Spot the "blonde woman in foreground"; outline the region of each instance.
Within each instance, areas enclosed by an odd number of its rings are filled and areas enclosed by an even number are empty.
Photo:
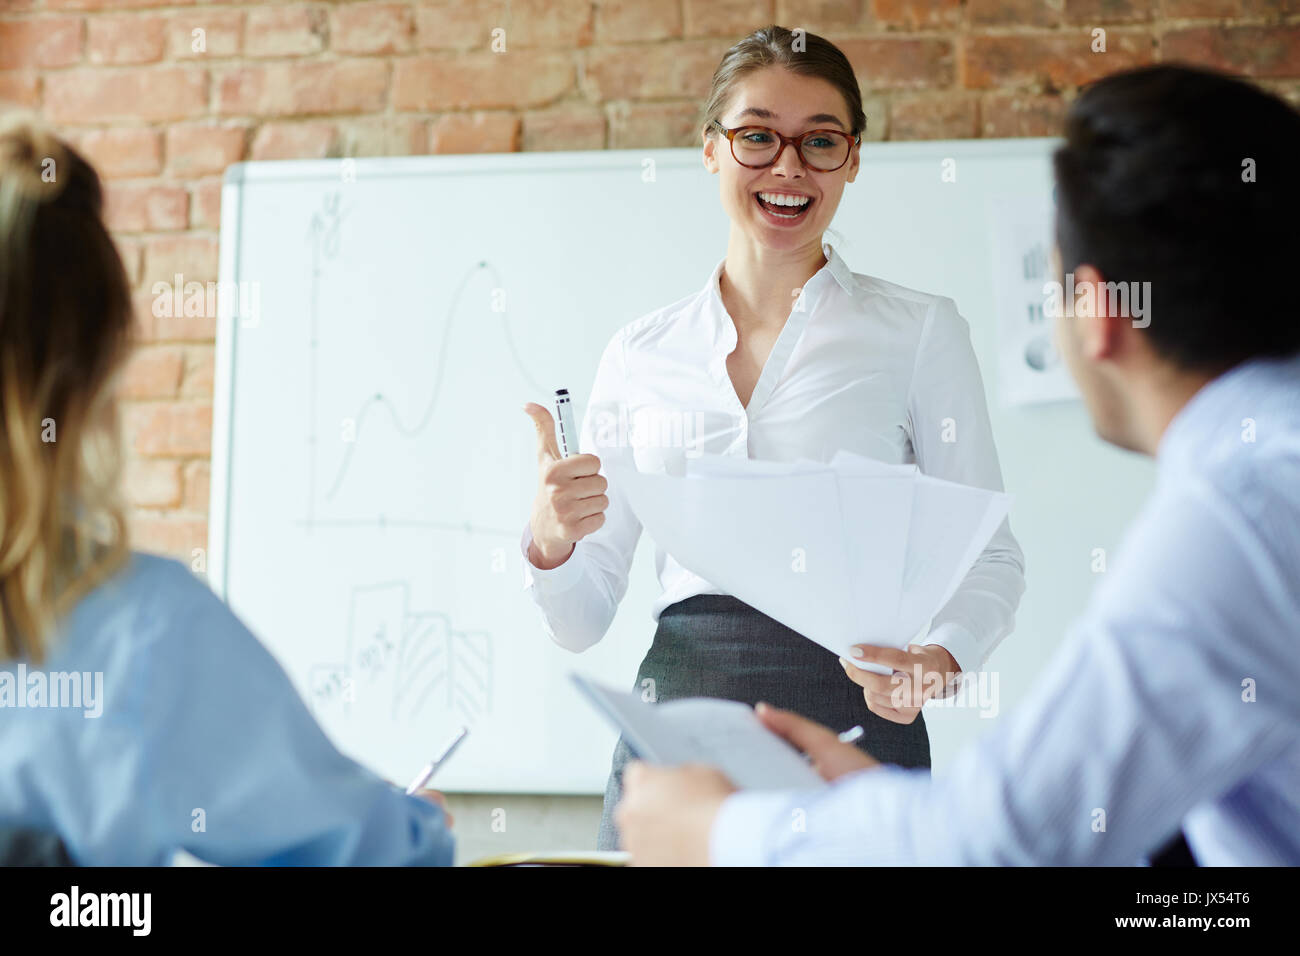
[[[451,864],[454,845],[438,795],[408,796],[339,753],[324,736],[278,664],[220,600],[176,561],[130,552],[118,495],[119,453],[114,382],[130,347],[131,305],[127,277],[101,217],[102,191],[96,172],[73,149],[29,120],[11,120],[0,127],[0,827],[58,834],[78,864],[167,864],[178,849],[217,864]]]

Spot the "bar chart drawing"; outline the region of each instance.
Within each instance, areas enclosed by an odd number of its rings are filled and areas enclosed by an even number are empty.
[[[389,582],[353,590],[346,640],[340,658],[311,666],[308,697],[313,713],[325,722],[379,716],[403,725],[432,716],[454,715],[460,722],[472,725],[492,710],[493,670],[492,637],[487,632],[458,630],[448,615],[435,611],[412,611],[409,607],[409,588],[405,582]]]

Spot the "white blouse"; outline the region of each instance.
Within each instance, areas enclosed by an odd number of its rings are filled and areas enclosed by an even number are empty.
[[[828,242],[822,245],[828,263],[804,285],[761,373],[747,408],[740,404],[725,363],[737,344],[737,331],[721,300],[719,280],[725,261],[717,265],[703,290],[632,322],[613,336],[600,361],[581,432],[580,451],[596,454],[610,444],[647,448],[674,454],[706,453],[782,461],[804,458],[827,463],[839,448],[891,464],[915,463],[925,474],[991,490],[1004,490],[981,378],[965,322],[950,299],[914,291],[851,271]],[[605,525],[581,541],[565,563],[551,570],[535,569],[527,559],[530,529],[523,534],[525,587],[541,610],[548,633],[561,646],[578,652],[602,639],[624,594],[641,525],[612,482]],[[1005,520],[920,643],[941,645],[950,652],[963,672],[978,670],[1010,629],[1024,588],[1023,555]],[[656,566],[662,591],[651,609],[655,621],[663,609],[692,595],[724,593],[657,548]]]

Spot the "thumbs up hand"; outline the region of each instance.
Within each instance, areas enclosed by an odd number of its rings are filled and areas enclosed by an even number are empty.
[[[609,500],[606,494],[607,480],[598,473],[601,465],[598,457],[587,453],[561,458],[556,438],[554,420],[547,409],[537,403],[528,403],[523,409],[533,421],[537,433],[539,484],[530,519],[533,540],[529,550],[529,561],[538,569],[551,569],[564,563],[572,553],[575,543],[600,528],[604,523]]]

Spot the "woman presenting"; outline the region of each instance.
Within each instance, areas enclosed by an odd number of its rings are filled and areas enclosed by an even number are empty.
[[[593,411],[618,407],[637,416],[694,423],[693,449],[706,453],[782,461],[802,458],[828,462],[839,448],[889,463],[915,463],[928,475],[998,491],[1003,484],[969,329],[950,300],[853,273],[824,238],[846,185],[856,178],[864,117],[858,83],[843,52],[824,39],[774,26],[755,32],[727,51],[714,75],[703,127],[703,162],[719,179],[721,201],[731,223],[726,255],[699,292],[642,317],[616,333],[600,361],[577,456],[559,459],[550,412],[536,404],[526,406],[539,434],[540,485],[524,537],[526,583],[554,640],[580,652],[603,638],[624,593],[641,526],[624,498],[600,473]],[[930,766],[929,742],[920,707],[926,697],[946,693],[960,674],[978,670],[1010,628],[1024,586],[1022,554],[1005,521],[922,640],[905,650],[860,646],[855,654],[894,669],[892,677],[862,671],[688,571],[662,550],[655,554],[661,593],[651,609],[658,626],[636,682],[659,700],[703,696],[772,704],[841,730],[860,724],[866,731],[857,744],[880,761],[911,767]],[[602,850],[618,846],[611,815],[621,793],[621,768],[631,753],[621,739],[615,751],[599,838]],[[817,502],[791,502],[790,508],[817,507]]]

